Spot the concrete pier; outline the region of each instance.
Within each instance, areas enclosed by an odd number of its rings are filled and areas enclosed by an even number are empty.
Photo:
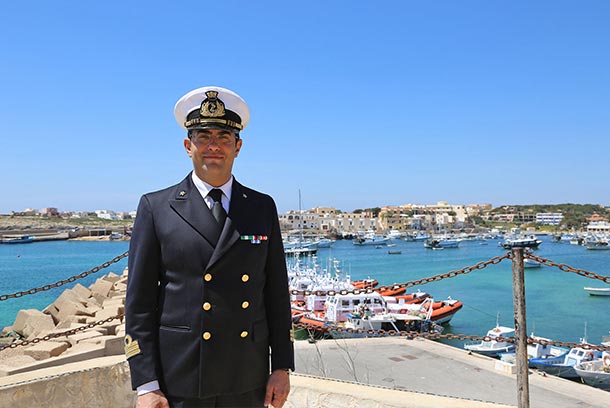
[[[497,360],[470,354],[449,346],[426,340],[409,340],[402,338],[326,340],[311,344],[303,340],[296,343],[297,372],[291,378],[292,390],[285,408],[430,408],[434,407],[467,408],[505,408],[517,406],[516,378],[509,370],[496,370]],[[129,385],[129,371],[123,355],[97,358],[23,373],[0,378],[0,408],[33,406],[58,407],[97,407],[132,408],[136,397]],[[610,393],[581,384],[549,376],[545,377],[534,373],[530,377],[530,399],[532,408],[605,408],[610,406]]]

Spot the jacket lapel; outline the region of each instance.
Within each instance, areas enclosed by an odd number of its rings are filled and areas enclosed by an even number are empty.
[[[212,245],[217,251],[218,243],[223,238],[224,230],[219,239],[220,228],[217,223],[207,205],[194,185],[191,178],[191,173],[177,186],[175,198],[171,199],[169,204],[179,215],[183,219]]]
[[[232,192],[231,195],[229,211],[223,228],[214,251],[208,264],[208,268],[209,268],[222,257],[235,242],[239,241],[240,235],[238,228],[239,224],[240,226],[239,217],[245,214],[244,208],[246,204],[247,196],[243,193],[241,185],[233,178]]]

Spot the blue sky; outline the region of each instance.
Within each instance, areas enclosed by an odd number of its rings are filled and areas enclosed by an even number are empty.
[[[440,200],[464,204],[592,203],[610,205],[609,160],[610,140],[610,1],[395,1],[373,2],[339,0],[302,2],[202,1],[11,2],[0,7],[0,192],[0,212],[52,206],[62,210],[135,209],[140,195],[179,182],[192,168],[181,144],[184,134],[173,118],[173,104],[185,93],[200,86],[217,85],[235,90],[250,104],[252,116],[234,172],[240,182],[275,196],[280,212],[298,208],[298,190],[302,192],[303,207],[333,206],[348,212],[356,208],[409,203],[431,204]]]

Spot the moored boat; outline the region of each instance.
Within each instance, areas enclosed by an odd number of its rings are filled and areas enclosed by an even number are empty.
[[[575,370],[575,366],[579,364],[601,358],[601,352],[594,350],[588,350],[578,346],[577,346],[570,349],[568,353],[554,358],[539,358],[530,359],[530,366],[546,373],[568,379],[574,380],[579,378],[579,376]],[[586,344],[583,339],[582,344]]]
[[[588,362],[581,363],[575,366],[574,369],[576,373],[582,380],[585,384],[608,391],[610,391],[610,354],[604,352],[604,358]]]
[[[495,340],[499,337],[508,338],[513,337],[515,332],[513,328],[497,325],[496,327],[488,331],[486,335],[492,340],[487,341],[483,340],[479,342],[471,342],[464,344],[464,349],[488,356],[497,356],[501,353],[512,352],[515,348],[514,344],[503,340],[501,341]]]
[[[526,236],[518,236],[508,237],[502,242],[499,245],[505,249],[509,249],[517,247],[518,248],[537,248],[543,242],[537,238],[533,235],[528,235]]]
[[[1,245],[2,244],[13,244],[32,243],[35,239],[31,236],[23,235],[25,236],[11,237],[5,237],[0,240]]]
[[[608,287],[584,287],[584,290],[588,292],[590,294],[588,295],[597,296],[610,296],[610,286]]]

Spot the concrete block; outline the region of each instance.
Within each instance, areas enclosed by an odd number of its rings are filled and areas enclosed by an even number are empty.
[[[113,355],[117,355],[124,354],[124,338],[111,335],[102,336],[84,340],[83,339],[83,343],[87,343],[99,345],[104,347],[105,353],[106,356]]]
[[[114,285],[113,290],[116,291],[126,291],[127,287],[127,283],[117,282]]]
[[[121,278],[120,276],[112,272],[108,273],[108,274],[101,278],[102,279],[109,282],[114,283],[120,280]]]
[[[117,306],[124,306],[125,300],[124,298],[118,297],[112,297],[105,299],[102,305],[102,308],[106,308],[110,306],[116,305]]]
[[[102,279],[103,278],[99,278],[90,288],[91,290],[94,295],[98,295],[102,297],[107,297],[111,289],[112,289],[113,283]]]
[[[5,326],[0,333],[0,337],[2,337],[7,336],[8,333],[12,331],[14,331],[12,324],[11,326]]]
[[[117,319],[110,322],[100,325],[95,329],[99,331],[102,327],[103,328],[105,329],[107,334],[110,335],[117,335],[117,328],[122,325],[121,320]]]
[[[514,364],[505,362],[500,360],[495,362],[495,370],[496,370],[512,375],[516,374],[516,365]]]
[[[52,330],[55,326],[55,325],[52,315],[45,314],[40,311],[33,309],[19,311],[14,324],[13,327],[16,332],[25,337],[29,337],[33,334],[46,330]]]
[[[69,301],[64,301],[58,305],[59,312],[57,316],[58,321],[62,321],[71,316],[93,316],[94,314],[83,304],[79,302]]]
[[[21,356],[31,359],[29,363],[17,365],[6,365],[4,362],[0,363],[0,377],[10,375],[37,370],[39,369],[58,366],[76,362],[81,362],[95,358],[104,357],[105,349],[99,345],[89,344],[85,344],[70,348],[65,352],[58,356],[38,361],[29,356]],[[40,406],[53,406],[51,405],[37,405]]]
[[[78,291],[76,291],[71,289],[67,289],[62,292],[62,293],[56,300],[54,303],[58,309],[61,309],[60,303],[65,302],[63,301],[78,302],[83,304],[85,303],[87,298],[79,295]]]
[[[54,305],[56,304],[51,304],[41,311],[44,313],[50,315],[53,319],[53,320],[56,325],[59,321],[59,309]]]
[[[103,302],[107,297],[108,296],[104,296],[97,293],[92,293],[91,297],[89,299],[90,301],[93,300],[99,305],[101,306],[103,303]]]
[[[72,291],[79,295],[81,298],[86,299],[90,297],[91,296],[91,292],[90,290],[79,283],[75,285],[72,289]]]
[[[0,362],[0,378],[9,375],[17,368],[26,366],[37,363],[33,357],[24,355],[15,355]]]
[[[115,331],[115,335],[119,336],[120,337],[124,337],[126,333],[125,326],[124,322],[123,324],[120,325],[116,327]]]
[[[55,327],[56,331],[63,331],[72,329],[82,325],[82,324],[79,320],[82,318],[75,316],[68,316],[59,322]]]
[[[95,330],[90,330],[78,333],[68,336],[68,340],[70,344],[74,347],[75,346],[84,340],[89,339],[96,337],[98,337],[104,335],[100,332]]]
[[[69,343],[63,341],[61,342],[42,342],[35,344],[35,345],[24,350],[24,355],[29,356],[37,360],[41,360],[57,356],[61,354],[69,348]]]
[[[99,311],[103,309],[102,307],[95,302],[88,302],[86,306],[86,310],[90,313],[88,314],[94,315]]]

